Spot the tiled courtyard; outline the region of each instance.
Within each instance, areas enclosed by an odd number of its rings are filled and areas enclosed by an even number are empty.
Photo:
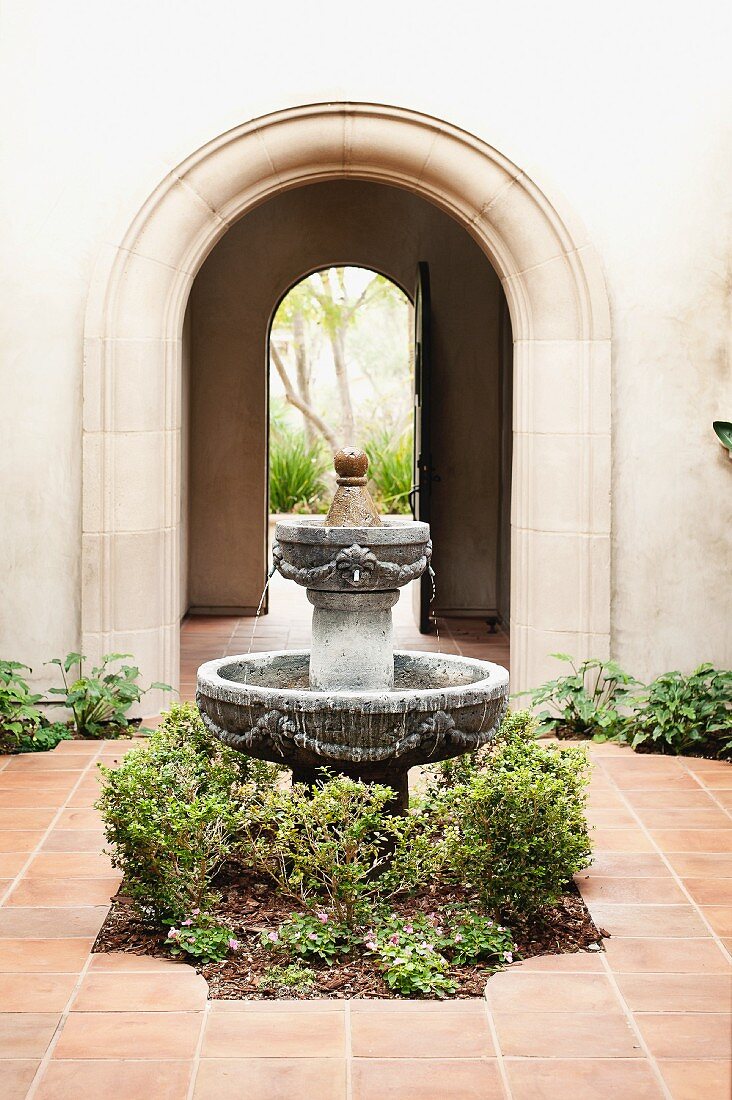
[[[76,1100],[80,1097],[169,1100],[311,1100],[491,1100],[496,1097],[518,1100],[728,1100],[732,1046],[732,767],[712,762],[639,756],[615,746],[594,746],[590,810],[597,850],[595,864],[577,881],[597,923],[611,934],[604,953],[545,957],[518,964],[489,980],[486,1001],[436,1002],[373,1001],[249,1002],[206,1001],[206,983],[187,965],[126,955],[91,955],[91,948],[120,880],[104,854],[100,819],[93,806],[98,790],[96,763],[118,760],[130,743],[65,742],[50,754],[0,758],[0,1094],[4,1100]],[[251,620],[190,620],[183,630],[183,693],[190,697],[194,667],[209,656],[248,649]],[[469,652],[506,662],[506,637],[486,636],[480,624],[455,623],[437,639],[420,639],[403,612],[396,625],[400,644]],[[272,614],[260,622],[253,649],[307,645],[308,609],[279,603],[274,593]]]

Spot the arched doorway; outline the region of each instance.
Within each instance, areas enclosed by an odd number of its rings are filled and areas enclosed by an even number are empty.
[[[356,104],[307,106],[267,116],[221,136],[188,158],[155,191],[118,245],[102,257],[92,284],[85,329],[83,646],[90,655],[111,649],[135,651],[146,676],[175,683],[178,673],[178,630],[181,600],[180,535],[184,494],[180,459],[184,313],[193,280],[206,256],[237,219],[276,193],[317,181],[348,178],[378,181],[415,192],[452,216],[482,247],[499,276],[511,311],[515,370],[511,618],[513,682],[516,689],[536,681],[546,668],[548,652],[560,648],[579,654],[607,654],[609,644],[610,569],[609,462],[610,323],[606,292],[597,257],[582,228],[554,205],[519,168],[481,141],[440,121],[400,109]]]

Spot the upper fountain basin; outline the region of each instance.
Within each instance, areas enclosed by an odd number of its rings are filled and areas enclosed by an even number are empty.
[[[325,526],[320,516],[277,522],[273,552],[274,564],[284,577],[310,589],[335,592],[386,591],[398,588],[421,576],[429,564],[432,550],[428,524],[399,517],[385,517],[380,526],[370,527]]]

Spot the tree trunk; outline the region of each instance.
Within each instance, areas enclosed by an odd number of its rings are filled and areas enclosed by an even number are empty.
[[[294,313],[292,319],[293,342],[294,346],[297,387],[301,399],[307,406],[312,407],[310,384],[311,378],[311,370],[308,355],[308,349],[306,344],[305,329],[302,312],[298,309]],[[309,445],[314,444],[316,438],[314,425],[307,415],[303,413],[304,428],[306,439]]]
[[[299,396],[293,386],[284,363],[274,343],[270,340],[270,354],[285,390],[286,401],[299,410],[310,424],[322,435],[333,454],[339,449],[339,444],[335,435],[325,422],[313,408]]]

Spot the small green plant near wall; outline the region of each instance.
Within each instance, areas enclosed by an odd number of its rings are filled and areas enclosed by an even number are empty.
[[[64,659],[56,658],[47,663],[60,667],[64,688],[50,688],[51,693],[63,697],[63,703],[72,713],[77,734],[86,738],[115,737],[128,729],[130,722],[127,716],[129,710],[148,690],[157,689],[169,692],[173,690],[169,685],[154,681],[146,690],[137,683],[141,671],[136,666],[123,664],[117,670],[108,667],[133,655],[114,653],[104,656],[99,666],[92,668],[90,673],[84,674],[84,662],[86,658],[80,653],[71,652]],[[77,675],[72,675],[72,670],[76,671]]]
[[[37,693],[32,693],[23,672],[32,672],[28,665],[13,661],[0,661],[0,752],[21,752],[44,751],[54,748],[60,741],[71,737],[71,733],[63,723],[49,723],[38,704],[43,697]]]
[[[630,689],[640,686],[638,681],[623,671],[614,660],[587,659],[576,664],[574,658],[564,653],[554,653],[550,656],[570,665],[571,673],[545,683],[535,689],[517,694],[529,696],[532,708],[548,703],[550,708],[538,712],[538,734],[550,734],[559,738],[613,738],[619,733],[625,720],[623,709],[627,704]]]
[[[732,671],[715,669],[710,663],[701,665],[689,675],[674,671],[663,674],[635,695],[631,701],[633,709],[622,729],[621,737],[635,749],[672,754],[697,754],[732,759]]]

